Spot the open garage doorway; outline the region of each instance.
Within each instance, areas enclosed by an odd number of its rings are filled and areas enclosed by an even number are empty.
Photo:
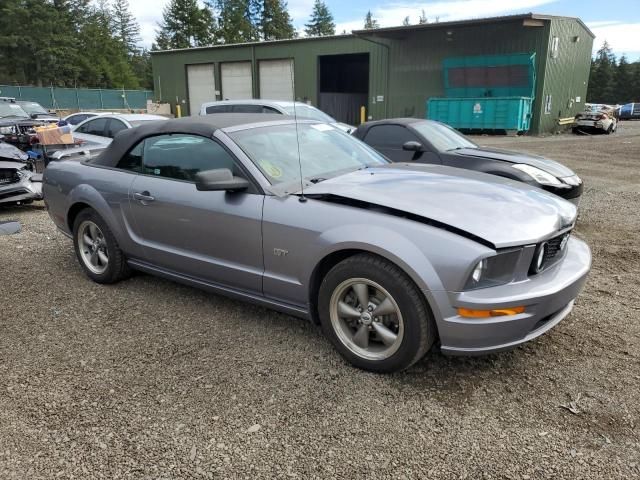
[[[359,54],[328,55],[319,57],[319,81],[318,104],[319,108],[339,121],[358,126],[360,122],[360,106],[368,106],[369,72],[369,53]]]

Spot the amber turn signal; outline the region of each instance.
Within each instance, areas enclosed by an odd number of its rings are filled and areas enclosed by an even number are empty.
[[[504,316],[515,315],[525,312],[525,306],[518,306],[516,307],[511,307],[499,309],[489,310],[479,310],[464,308],[461,307],[457,309],[459,315],[463,317],[472,318],[486,318],[500,316]]]

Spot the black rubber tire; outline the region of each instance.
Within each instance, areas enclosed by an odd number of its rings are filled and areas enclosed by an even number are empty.
[[[613,133],[613,125],[610,125],[610,126],[606,131],[605,133],[608,135],[611,135],[609,134]]]
[[[106,223],[94,209],[87,208],[78,213],[74,221],[73,230],[73,235],[74,249],[79,263],[86,275],[96,283],[105,284],[111,284],[116,283],[127,278],[131,275],[131,270],[127,263],[126,258],[119,246],[116,239]],[[102,274],[98,274],[88,269],[81,257],[79,249],[77,234],[81,223],[87,219],[95,223],[99,227],[103,234],[106,242],[109,260],[107,269]]]
[[[424,296],[408,275],[395,265],[379,256],[368,254],[358,254],[344,260],[332,268],[323,279],[319,289],[318,308],[321,325],[324,333],[341,355],[354,366],[366,370],[379,373],[391,373],[406,369],[422,358],[429,350],[437,338],[437,330],[433,316]],[[360,357],[345,346],[339,339],[332,326],[329,312],[331,297],[334,291],[343,281],[356,277],[367,278],[381,285],[394,297],[402,314],[405,331],[402,342],[398,350],[391,357],[381,360],[371,360]]]

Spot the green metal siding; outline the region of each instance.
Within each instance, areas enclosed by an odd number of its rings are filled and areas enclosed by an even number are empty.
[[[479,25],[418,31],[390,41],[391,50],[390,101],[390,116],[412,116],[424,118],[426,101],[432,97],[443,97],[445,93],[442,67],[444,59],[449,57],[522,53],[536,53],[536,69],[539,73],[542,66],[539,57],[545,57],[547,43],[548,27],[547,21],[543,26],[526,28],[521,20],[512,22],[500,22],[489,25]],[[533,112],[532,129],[536,131],[536,121],[540,106],[539,98],[535,99]]]
[[[324,55],[359,53],[369,53],[370,70],[369,83],[370,96],[385,89],[386,76],[382,66],[386,64],[386,53],[382,46],[351,36],[293,41],[206,48],[157,53],[153,54],[154,88],[159,100],[175,105],[176,101],[182,104],[183,114],[188,114],[188,97],[186,75],[186,66],[191,64],[214,63],[216,89],[221,90],[220,63],[238,61],[253,61],[253,96],[259,98],[258,62],[262,60],[275,59],[294,59],[295,92],[296,98],[309,100],[317,106],[318,80],[318,57]],[[374,105],[369,113],[377,119],[385,115],[380,105]]]
[[[551,18],[545,66],[543,70],[544,76],[539,83],[542,87],[539,97],[543,105],[546,95],[551,95],[551,112],[546,114],[541,110],[541,116],[538,129],[540,133],[558,131],[558,119],[572,117],[584,109],[589,76],[593,39],[584,27],[574,19],[562,18]],[[558,53],[556,58],[552,58],[552,47],[553,37],[558,37]],[[575,102],[576,97],[580,97],[580,103]],[[578,36],[579,41],[573,41]]]

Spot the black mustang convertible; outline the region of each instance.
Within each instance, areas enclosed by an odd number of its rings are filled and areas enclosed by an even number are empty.
[[[571,170],[558,162],[538,156],[503,150],[483,148],[477,145],[451,127],[436,121],[413,118],[397,118],[393,119],[368,122],[359,126],[353,135],[374,148],[394,162],[410,162],[438,164],[478,171],[516,180],[541,188],[560,196],[577,205],[583,190],[583,184],[580,178]]]

